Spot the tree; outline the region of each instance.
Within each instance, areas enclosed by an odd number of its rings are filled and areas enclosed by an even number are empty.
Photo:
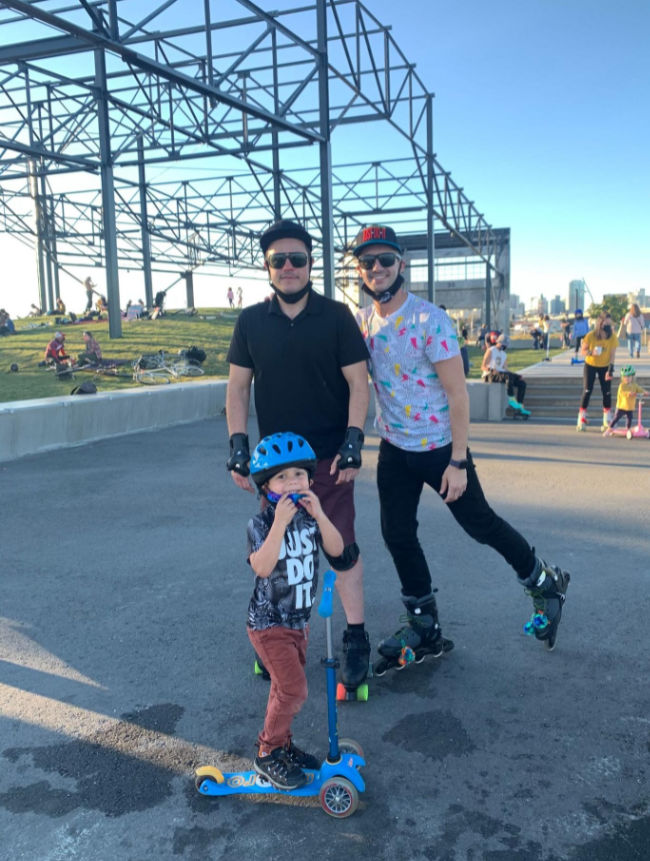
[[[626,294],[605,294],[602,303],[592,303],[588,310],[588,315],[590,318],[597,317],[602,311],[608,311],[615,323],[619,323],[626,314],[629,304]]]

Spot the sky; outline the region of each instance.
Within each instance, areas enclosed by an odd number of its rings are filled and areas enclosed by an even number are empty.
[[[439,160],[493,226],[511,228],[511,291],[526,300],[535,295],[566,297],[569,280],[584,278],[596,301],[607,293],[650,290],[648,255],[650,227],[650,167],[647,159],[650,136],[650,4],[645,0],[623,0],[617,4],[600,0],[476,0],[452,3],[435,0],[405,0],[398,8],[392,0],[373,0],[372,7],[380,21],[393,20],[392,34],[434,94],[435,149]]]
[[[570,279],[584,278],[596,302],[606,293],[650,291],[647,251],[650,222],[650,169],[648,165],[650,69],[650,4],[645,0],[622,0],[615,4],[599,0],[465,0],[462,4],[430,0],[370,0],[366,5],[382,23],[391,25],[393,37],[428,89],[434,93],[434,131],[436,156],[492,226],[511,229],[511,291],[528,304],[532,296],[565,297]],[[38,294],[17,300],[16,286],[34,284],[34,253],[0,238],[0,257],[6,264],[0,283],[0,305],[17,316]],[[195,281],[196,305],[225,304],[226,279],[214,295],[214,278]],[[142,294],[141,275],[120,273],[121,304]],[[86,299],[80,284],[62,279],[62,298],[74,309]],[[245,282],[245,303],[259,300],[268,287]],[[203,301],[203,285],[210,281],[209,301]]]

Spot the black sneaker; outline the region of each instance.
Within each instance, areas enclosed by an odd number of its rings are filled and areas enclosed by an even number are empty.
[[[307,777],[298,766],[291,763],[287,760],[284,748],[279,747],[272,750],[268,756],[257,756],[254,761],[254,768],[257,773],[267,778],[272,785],[281,790],[292,790],[298,788],[306,783]]]
[[[302,769],[307,769],[316,770],[320,769],[321,762],[314,756],[301,750],[291,742],[289,746],[284,748],[284,752],[286,761],[291,764],[297,766]]]

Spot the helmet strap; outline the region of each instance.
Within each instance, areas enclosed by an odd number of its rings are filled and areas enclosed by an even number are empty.
[[[267,491],[266,496],[267,500],[272,503],[277,503],[281,498],[281,494],[278,494],[272,491]],[[304,495],[300,493],[293,493],[289,495],[294,503],[297,503],[299,499]]]

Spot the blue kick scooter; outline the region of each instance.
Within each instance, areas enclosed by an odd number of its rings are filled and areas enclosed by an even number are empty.
[[[338,739],[336,692],[336,670],[338,663],[334,657],[331,624],[333,589],[336,573],[330,569],[324,573],[323,593],[317,612],[326,622],[327,657],[322,660],[326,670],[329,744],[328,755],[319,770],[304,769],[308,782],[296,790],[281,790],[275,787],[263,776],[254,771],[223,773],[216,767],[207,765],[195,769],[195,787],[201,795],[211,797],[235,794],[278,794],[301,797],[318,795],[322,808],[327,814],[336,818],[344,818],[353,814],[359,806],[359,794],[365,790],[365,784],[360,772],[365,763],[360,745],[351,739]]]

